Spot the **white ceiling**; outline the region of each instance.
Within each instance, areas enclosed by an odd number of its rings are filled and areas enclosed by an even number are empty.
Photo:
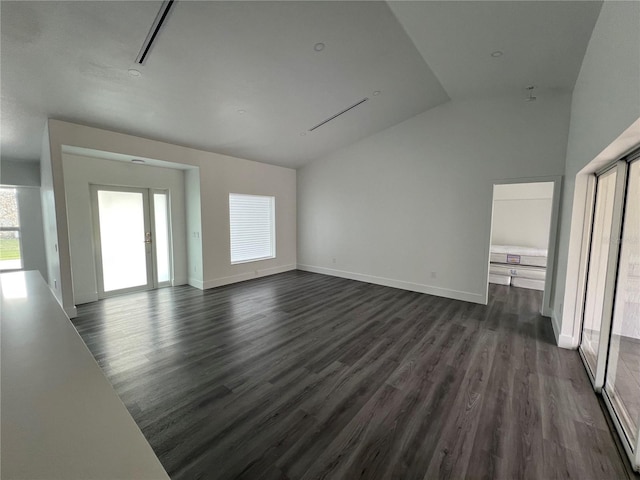
[[[586,48],[602,5],[600,1],[463,1],[389,2],[390,7],[452,99],[457,99],[477,95],[491,95],[509,92],[523,92],[527,85],[534,85],[538,91],[548,90],[571,91],[576,81]],[[502,51],[503,55],[497,58],[490,57],[493,51]]]
[[[56,118],[294,168],[454,98],[520,90],[529,82],[544,88],[571,90],[602,2],[389,2],[342,2],[293,1],[289,2],[193,2],[178,0],[144,67],[133,63],[162,2],[158,1],[1,2],[1,153],[3,158],[38,159],[45,118]],[[369,101],[313,132],[306,131],[319,122],[367,96]],[[143,74],[134,79],[126,71],[137,67]],[[313,51],[317,41],[327,44],[322,52]],[[503,57],[490,58],[492,50],[503,50]]]

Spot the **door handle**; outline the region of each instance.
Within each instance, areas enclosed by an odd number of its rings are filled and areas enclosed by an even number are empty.
[[[145,235],[145,239],[144,243],[148,244],[152,243],[151,236],[151,232],[146,232]]]

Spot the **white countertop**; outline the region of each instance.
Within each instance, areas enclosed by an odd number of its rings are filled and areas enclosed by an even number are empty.
[[[0,475],[3,480],[24,479],[109,479],[169,479],[153,451],[38,272],[16,272],[0,274],[1,315],[0,333],[1,337],[0,368],[1,379],[0,402]]]

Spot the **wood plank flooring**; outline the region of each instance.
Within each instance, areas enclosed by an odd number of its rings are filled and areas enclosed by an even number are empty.
[[[186,286],[128,295],[81,306],[74,324],[173,479],[318,479],[545,478],[622,479],[628,476],[577,353],[555,347],[550,321],[536,314],[541,292],[491,285],[489,306],[478,305],[301,271],[295,271],[203,292]]]

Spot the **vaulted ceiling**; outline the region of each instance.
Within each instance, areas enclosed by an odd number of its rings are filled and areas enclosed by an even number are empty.
[[[274,164],[296,167],[447,101],[471,96],[523,92],[526,85],[535,84],[540,90],[571,91],[602,2],[481,2],[366,2],[266,1],[194,2],[183,0],[176,2],[144,65],[133,63],[161,6],[161,1],[1,2],[0,86],[1,90],[1,153],[3,158],[38,159],[45,118],[56,118]],[[365,102],[313,131],[309,129],[364,98]],[[131,76],[128,69],[138,69],[140,77]],[[504,54],[492,58],[494,50]]]

